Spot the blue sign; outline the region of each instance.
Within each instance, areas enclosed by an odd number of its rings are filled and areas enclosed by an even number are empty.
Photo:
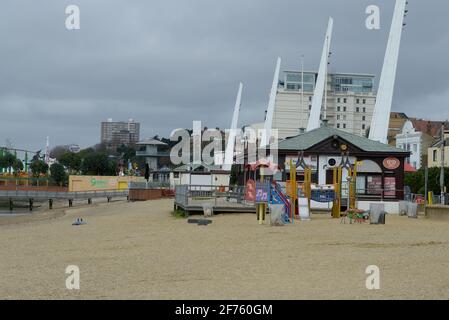
[[[316,189],[311,191],[311,198],[312,200],[317,202],[324,203],[333,202],[335,199],[335,191],[331,189],[324,190],[318,189]]]

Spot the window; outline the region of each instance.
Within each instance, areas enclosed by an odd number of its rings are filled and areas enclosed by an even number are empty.
[[[360,108],[358,107],[356,107],[356,111],[357,113],[360,112]]]
[[[309,111],[313,108],[311,107],[313,106],[309,105]]]
[[[343,102],[346,103],[347,103],[347,98],[344,98]]]
[[[339,130],[340,126],[340,123],[337,123],[337,127]]]
[[[312,102],[312,96],[309,96],[309,102]]]
[[[417,144],[413,144],[413,152],[415,152],[415,154],[418,150],[418,145]]]
[[[346,124],[343,124],[343,129],[346,129]]]
[[[347,107],[344,107],[343,110],[345,113],[347,111]]]
[[[363,99],[363,104],[366,104],[366,99]]]
[[[339,106],[337,106],[337,111],[340,112],[341,111],[341,107]]]
[[[366,129],[366,125],[364,123],[362,126],[363,131],[364,130]]]
[[[366,121],[366,116],[362,116],[362,121]]]
[[[360,103],[360,99],[356,99],[356,103],[359,104]]]
[[[366,113],[366,108],[364,106],[363,111],[363,113]]]
[[[174,178],[177,178],[175,179],[179,178],[179,172],[174,172]]]
[[[340,115],[337,115],[337,120],[340,120]]]
[[[437,161],[437,157],[438,153],[437,150],[433,150],[433,161],[436,162]]]
[[[341,102],[341,98],[337,98],[337,103],[340,103]]]

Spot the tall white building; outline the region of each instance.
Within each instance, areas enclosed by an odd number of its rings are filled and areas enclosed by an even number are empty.
[[[327,77],[327,84],[323,101],[323,108],[321,112],[322,120],[327,121],[327,125],[347,132],[362,136],[366,136],[372,119],[376,98],[374,91],[374,76],[363,74],[329,73]],[[273,128],[278,130],[280,140],[297,135],[307,128],[312,103],[312,99],[317,76],[317,72],[304,72],[304,76],[300,71],[285,71],[279,85],[276,100],[276,104],[273,123]]]

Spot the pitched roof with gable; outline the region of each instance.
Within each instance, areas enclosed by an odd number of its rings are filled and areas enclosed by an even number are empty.
[[[137,143],[137,145],[160,145],[167,146],[167,144],[163,142],[153,138],[148,138],[150,139],[145,139]]]
[[[316,129],[294,137],[288,138],[270,146],[272,148],[278,148],[278,150],[292,150],[305,151],[325,140],[334,136],[337,136],[358,148],[364,151],[368,152],[391,153],[408,153],[408,152],[398,148],[372,140],[330,127],[323,127]]]

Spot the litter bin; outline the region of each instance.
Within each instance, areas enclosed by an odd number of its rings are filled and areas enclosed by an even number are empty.
[[[371,224],[379,224],[380,218],[381,218],[381,214],[385,212],[385,204],[381,203],[371,203],[370,206],[370,220]]]
[[[406,216],[408,211],[408,203],[410,202],[406,201],[399,201],[399,215],[402,216]]]
[[[212,217],[213,215],[213,205],[210,203],[203,203],[202,205],[203,209],[204,217]]]
[[[281,204],[273,204],[271,205],[270,206],[270,221],[272,226],[284,226],[285,224],[283,217],[285,213],[285,210],[283,205]]]
[[[383,211],[379,212],[377,212],[373,215],[374,214],[371,214],[370,219],[370,224],[375,225],[385,225],[386,218],[387,212]]]
[[[407,215],[410,219],[411,218],[417,219],[418,217],[418,204],[416,203],[411,203],[411,202],[407,204]]]

